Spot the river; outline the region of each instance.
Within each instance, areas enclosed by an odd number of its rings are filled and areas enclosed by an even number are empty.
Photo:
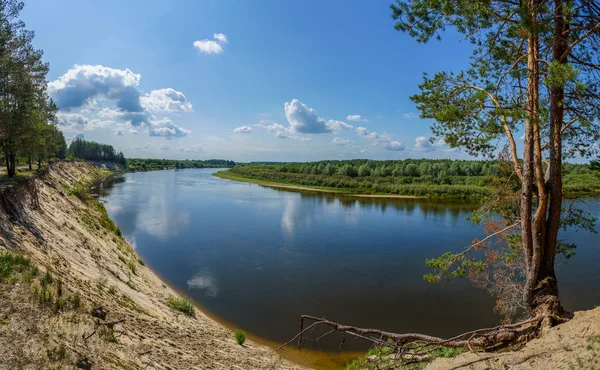
[[[220,179],[212,176],[215,169],[186,169],[122,174],[102,182],[102,199],[110,216],[146,263],[172,286],[194,299],[205,311],[254,336],[280,343],[287,341],[298,332],[300,314],[309,314],[351,325],[378,328],[396,332],[418,332],[447,337],[471,329],[497,325],[501,319],[493,313],[494,299],[464,279],[434,284],[425,282],[421,276],[430,270],[424,265],[425,258],[437,256],[448,250],[458,251],[483,234],[482,228],[465,219],[477,205],[461,201],[406,199],[353,198],[316,192],[291,192]],[[559,261],[558,275],[563,305],[570,311],[592,308],[600,303],[600,237],[592,232],[568,230],[560,236],[578,244],[577,253],[570,261]],[[580,206],[600,217],[600,204],[593,200],[579,200]],[[341,338],[337,336],[312,347],[337,348]],[[357,341],[350,340],[343,345],[345,350],[365,348]],[[318,337],[319,331],[311,334],[312,338]]]

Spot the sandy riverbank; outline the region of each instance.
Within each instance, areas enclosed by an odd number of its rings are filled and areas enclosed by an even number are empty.
[[[270,348],[249,340],[242,347],[235,342],[233,332],[196,309],[195,317],[189,317],[168,307],[167,301],[178,294],[166,285],[141,261],[128,243],[108,226],[106,214],[94,200],[83,201],[74,195],[78,183],[91,181],[107,174],[90,165],[82,162],[61,162],[53,165],[45,175],[28,180],[26,184],[3,190],[0,211],[0,250],[16,251],[28,257],[40,272],[30,280],[0,281],[0,369],[25,368],[69,368],[90,364],[91,368],[140,369],[299,369],[303,367],[283,359]],[[39,298],[45,271],[51,272],[52,280],[48,289],[50,296],[42,305]],[[106,316],[99,319],[96,310],[101,306]]]

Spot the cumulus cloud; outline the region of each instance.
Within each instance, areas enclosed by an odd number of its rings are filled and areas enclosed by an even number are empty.
[[[377,134],[379,133],[369,131],[367,128],[363,127],[358,127],[356,130],[358,136],[362,137],[368,140],[373,142],[376,146],[377,145],[382,142],[390,142],[392,141],[391,137],[386,134]]]
[[[326,126],[331,132],[336,133],[342,131],[348,131],[353,129],[353,126],[341,121],[333,120],[329,120],[326,122]]]
[[[383,146],[386,149],[392,151],[404,151],[405,149],[405,147],[398,141],[392,141],[388,143],[384,143]]]
[[[297,99],[294,99],[290,102],[285,102],[284,107],[285,115],[290,125],[291,132],[312,134],[327,133],[332,133],[331,129],[327,127],[326,121],[318,116],[317,112],[313,108],[309,108]]]
[[[197,49],[204,54],[220,54],[224,51],[222,45],[229,43],[225,34],[219,33],[213,33],[213,40],[206,39],[194,41],[193,46]]]
[[[164,144],[160,146],[160,150],[163,151],[167,151],[171,148],[168,145]]]
[[[234,133],[248,133],[252,132],[252,127],[248,126],[240,126],[242,127],[238,127],[233,130]]]
[[[272,124],[263,126],[267,131],[275,134],[275,137],[282,139],[288,139],[304,141],[309,141],[312,139],[298,135],[297,135],[289,128],[277,123]]]
[[[393,140],[390,136],[385,133],[383,134],[379,134],[375,132],[370,131],[363,127],[359,127],[355,130],[359,136],[371,142],[375,146],[380,146],[390,151],[402,151],[406,148],[398,141]]]
[[[179,127],[168,119],[165,119],[160,121],[151,123],[154,126],[149,128],[149,132],[150,136],[159,136],[168,139],[183,137],[188,136],[192,131]]]
[[[80,114],[74,113],[58,113],[57,116],[59,126],[68,127],[78,130],[82,130],[89,124],[89,120],[84,116]]]
[[[369,121],[361,117],[361,115],[349,115],[345,118],[349,121],[358,122],[362,121],[363,122],[367,122]]]
[[[227,44],[228,42],[226,35],[222,33],[214,33],[213,36],[214,39],[223,44],[223,43]]]
[[[434,146],[426,136],[420,136],[415,138],[415,142],[414,149],[418,151],[429,152],[435,151],[435,147]]]
[[[76,65],[63,75],[48,84],[49,95],[54,99],[61,110],[59,114],[59,125],[73,130],[92,129],[118,125],[114,132],[118,135],[124,134],[125,129],[122,124],[127,124],[133,127],[146,127],[150,136],[163,136],[169,138],[186,136],[191,132],[176,125],[165,118],[155,116],[161,114],[190,112],[193,106],[187,100],[184,94],[171,88],[154,90],[147,94],[142,94],[138,88],[142,76],[127,69],[122,70],[98,65]],[[138,133],[133,128],[130,133]],[[72,109],[79,111],[71,113]]]
[[[106,67],[99,65],[94,66],[90,65],[76,65],[62,76],[48,84],[48,89],[50,94],[61,109],[65,110],[69,110],[73,108],[79,108],[85,105],[92,103],[94,99],[104,97],[116,100],[118,107],[125,111],[141,111],[141,106],[139,100],[139,92],[136,87],[137,87],[142,76],[127,69],[123,70]]]
[[[115,137],[116,136],[124,136],[124,134],[122,130],[121,129],[118,129],[114,130]]]
[[[191,112],[192,110],[192,104],[188,101],[183,93],[171,88],[166,88],[164,89],[154,90],[140,98],[142,106],[147,110],[153,113],[162,112],[178,113]]]
[[[353,143],[352,141],[348,139],[344,139],[337,137],[335,137],[332,141],[332,143],[338,145],[342,146],[349,145]]]

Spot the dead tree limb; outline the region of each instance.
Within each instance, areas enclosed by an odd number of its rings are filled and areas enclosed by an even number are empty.
[[[480,350],[490,351],[500,349],[517,344],[529,339],[538,332],[540,324],[545,317],[536,317],[518,323],[480,329],[467,332],[448,339],[417,333],[408,333],[402,334],[389,332],[377,329],[363,328],[342,324],[325,319],[309,315],[300,315],[300,332],[289,341],[278,347],[277,351],[297,340],[298,349],[302,347],[303,334],[319,325],[327,326],[332,329],[319,336],[315,342],[336,331],[370,342],[375,346],[392,348],[393,352],[389,354],[389,360],[396,359],[408,364],[417,362],[428,361],[433,353],[442,347],[459,348],[467,349],[471,351]],[[305,320],[314,321],[309,325],[305,326]]]

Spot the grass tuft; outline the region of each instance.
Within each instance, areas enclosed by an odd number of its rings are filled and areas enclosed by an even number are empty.
[[[243,345],[246,339],[246,335],[243,331],[239,330],[237,330],[234,335],[235,335],[236,342],[240,345]]]
[[[193,302],[189,298],[183,297],[175,297],[171,296],[167,301],[167,305],[173,310],[181,312],[190,317],[195,317],[195,310]]]

